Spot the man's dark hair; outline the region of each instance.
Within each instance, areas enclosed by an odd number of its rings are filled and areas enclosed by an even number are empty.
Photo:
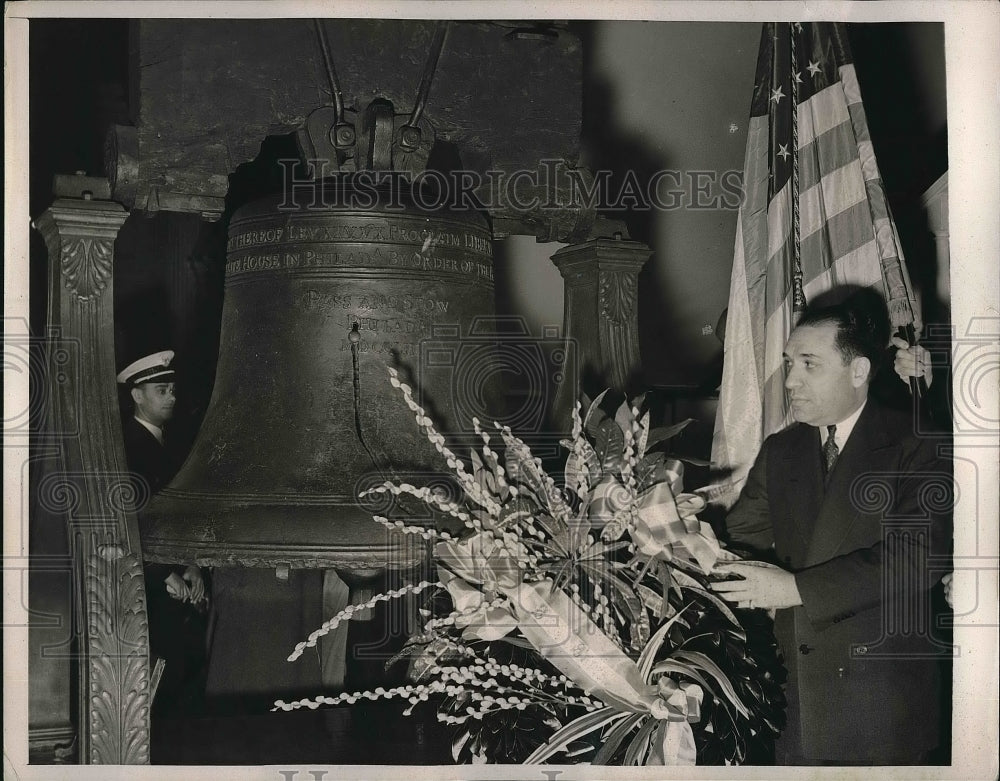
[[[886,347],[890,338],[890,329],[887,312],[881,300],[864,300],[859,296],[853,296],[842,303],[809,309],[803,314],[797,326],[815,326],[829,323],[836,327],[835,343],[845,365],[858,356],[868,358],[871,364],[869,380],[874,376],[884,359]]]

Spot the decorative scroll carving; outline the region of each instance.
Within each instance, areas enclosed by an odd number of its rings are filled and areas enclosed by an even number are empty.
[[[626,324],[630,322],[635,313],[637,286],[636,272],[618,271],[613,271],[600,274],[600,296],[601,316],[616,324]]]
[[[118,545],[98,545],[86,556],[85,589],[88,596],[88,619],[90,687],[87,693],[91,726],[89,762],[95,764],[149,764],[148,718],[150,705],[147,647],[147,622],[141,565],[136,556],[127,553]]]
[[[112,270],[113,242],[105,239],[83,238],[71,238],[63,243],[61,266],[64,280],[67,288],[74,292],[81,300],[88,301],[100,295],[107,286]]]

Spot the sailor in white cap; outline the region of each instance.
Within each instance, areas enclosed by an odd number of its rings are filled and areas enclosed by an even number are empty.
[[[117,381],[127,387],[134,404],[134,415],[125,421],[124,435],[130,468],[148,482],[149,494],[157,493],[169,480],[177,468],[164,444],[164,426],[173,416],[175,401],[175,373],[172,364],[175,352],[166,350],[142,358],[129,365],[118,374]]]
[[[193,614],[192,606],[203,603],[207,595],[200,567],[152,563],[145,563],[145,573],[151,652],[166,661],[154,708],[168,710],[183,707],[186,700],[198,699],[200,693],[191,694],[204,663],[203,652],[203,627],[198,631],[199,620]],[[126,387],[134,405],[134,413],[124,421],[123,427],[126,455],[131,472],[144,481],[146,489],[138,492],[141,501],[165,487],[177,470],[179,463],[164,438],[164,427],[173,416],[176,398],[173,362],[174,351],[165,350],[144,357],[130,364],[117,375],[117,382]]]

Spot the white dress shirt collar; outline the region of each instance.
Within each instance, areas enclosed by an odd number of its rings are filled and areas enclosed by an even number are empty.
[[[839,452],[842,452],[846,443],[863,411],[867,403],[867,399],[861,406],[845,419],[836,424],[835,441]],[[826,427],[821,427],[821,439],[826,440]]]
[[[138,416],[134,416],[136,421],[137,421],[148,430],[157,440],[163,446],[163,433],[162,429],[147,421],[139,418]]]

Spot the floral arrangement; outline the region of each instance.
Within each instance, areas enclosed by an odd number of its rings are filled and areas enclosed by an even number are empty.
[[[399,657],[409,659],[409,685],[274,704],[279,710],[347,704],[363,699],[400,698],[407,714],[428,700],[437,705],[437,718],[456,729],[452,752],[455,762],[580,762],[623,765],[742,764],[779,732],[784,723],[781,668],[766,617],[759,611],[733,611],[708,588],[717,561],[737,558],[720,546],[710,526],[696,517],[706,502],[699,495],[682,492],[683,463],[667,457],[662,446],[690,421],[654,431],[640,399],[606,411],[606,393],[587,406],[576,404],[561,488],[510,429],[497,425],[493,435],[474,422],[483,447],[471,451],[468,465],[453,452],[393,369],[390,376],[429,441],[447,462],[463,492],[458,502],[428,488],[388,482],[364,493],[416,498],[458,532],[442,531],[448,524],[415,525],[377,515],[374,519],[387,527],[432,541],[438,581],[412,584],[343,610],[296,647],[291,662],[338,624],[377,602],[416,593],[428,597],[422,630],[410,638]]]

